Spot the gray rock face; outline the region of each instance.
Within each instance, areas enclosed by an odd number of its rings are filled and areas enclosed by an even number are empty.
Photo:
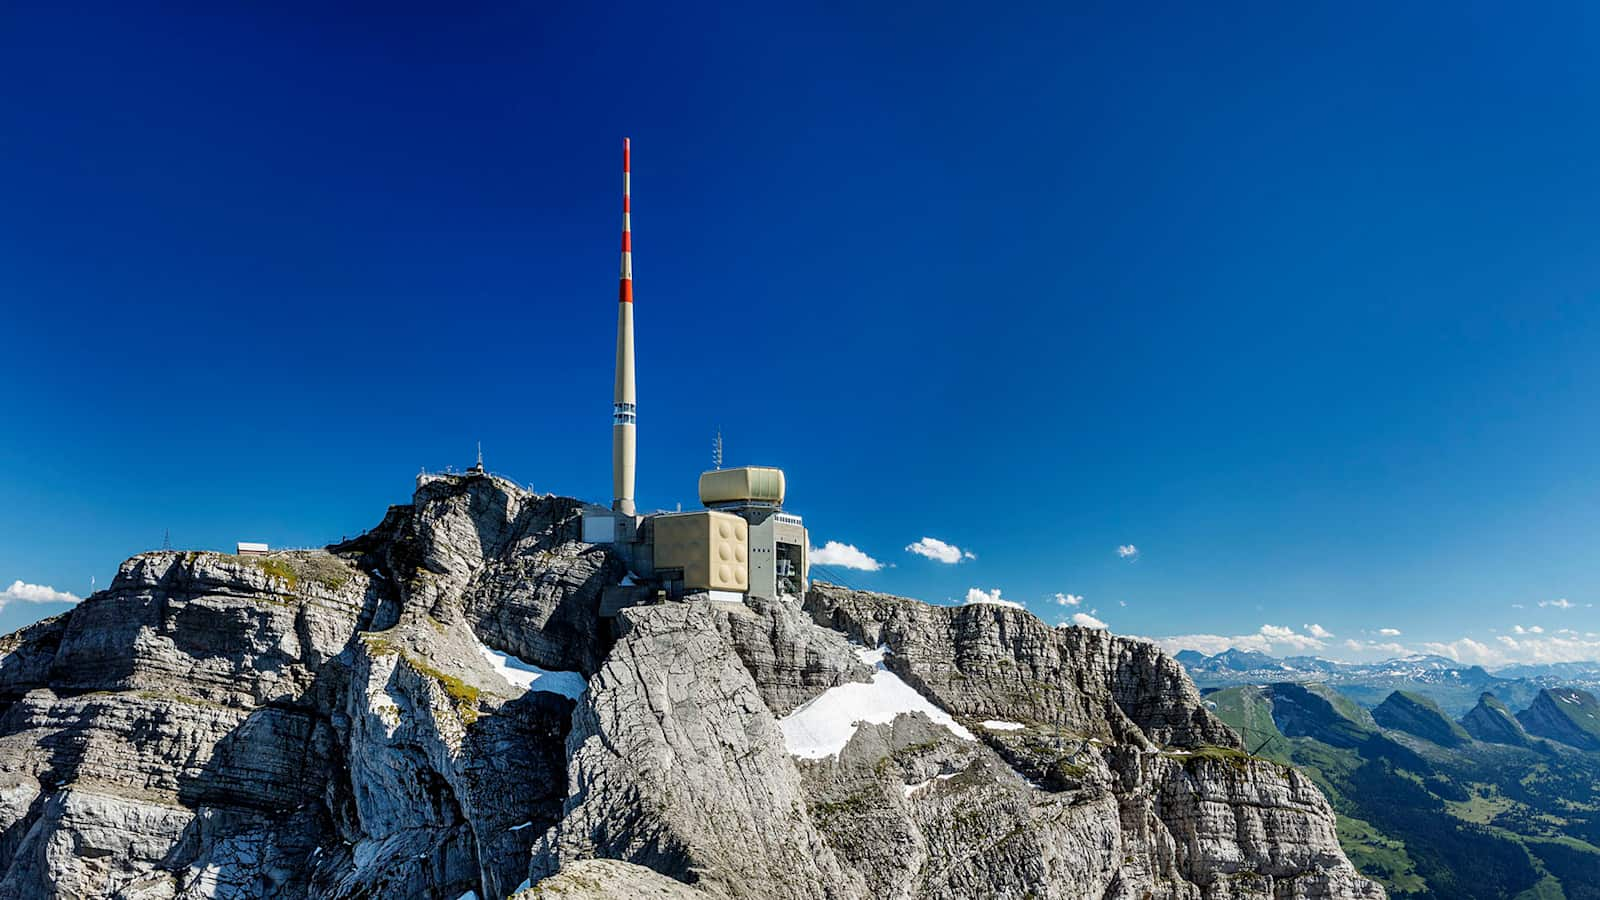
[[[514,900],[615,900],[619,898],[649,898],[653,900],[707,900],[710,895],[642,866],[609,859],[587,859],[574,862],[561,872],[514,894]]]
[[[150,552],[127,561],[112,586],[61,616],[0,639],[0,898],[185,898],[531,897],[948,898],[1379,898],[1339,852],[1327,803],[1299,774],[1242,754],[1237,737],[1209,714],[1180,667],[1151,645],[1082,629],[1052,629],[1021,611],[986,606],[952,609],[818,585],[802,603],[702,601],[627,609],[614,623],[598,620],[600,593],[625,573],[609,549],[580,542],[577,501],[533,494],[487,474],[422,478],[411,504],[393,507],[372,532],[324,551],[242,558],[212,553]],[[976,735],[969,741],[917,712],[859,727],[837,755],[805,760],[787,752],[780,721],[831,690],[855,690],[876,677],[857,651],[882,645],[889,670]],[[588,686],[577,699],[537,688],[563,679]],[[522,659],[502,670],[487,649]],[[1017,723],[1011,730],[985,729],[985,718]],[[575,674],[539,676],[524,664]]]
[[[818,624],[842,632],[868,647],[887,646],[890,668],[948,711],[963,716],[1048,724],[1077,736],[1117,742],[1239,747],[1239,737],[1208,711],[1180,665],[1149,643],[1119,638],[1099,629],[1050,627],[1023,610],[989,603],[940,608],[911,600],[817,585],[807,595],[804,605]]]
[[[554,670],[595,671],[603,654],[602,630],[595,627],[602,588],[619,582],[626,571],[621,561],[606,548],[582,543],[579,501],[526,492],[506,480],[486,475],[426,478],[418,487],[412,506],[395,508],[374,532],[338,548],[365,552],[398,587],[404,608],[428,612],[444,622],[464,618],[486,641],[529,662]]]
[[[747,604],[715,604],[718,628],[751,675],[768,708],[781,718],[828,689],[845,683],[867,681],[871,676],[871,668],[857,658],[855,649],[841,633],[815,627],[805,613],[790,603],[751,598]]]
[[[564,818],[537,847],[531,875],[535,880],[556,873],[566,862],[597,857],[621,859],[734,896],[816,898],[860,895],[859,886],[843,871],[807,814],[800,780],[775,721],[752,677],[719,632],[716,612],[704,602],[630,609],[619,619],[620,638],[575,715],[568,741],[570,782]]]

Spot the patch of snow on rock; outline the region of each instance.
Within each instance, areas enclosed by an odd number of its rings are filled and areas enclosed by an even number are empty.
[[[943,726],[964,740],[976,740],[973,734],[887,669],[883,663],[887,648],[858,651],[858,657],[875,667],[872,681],[868,683],[849,683],[832,688],[779,721],[788,753],[801,758],[820,759],[835,755],[847,744],[860,723],[886,724],[902,713],[921,712],[936,724]]]
[[[586,679],[578,672],[546,670],[512,656],[495,651],[479,642],[479,650],[491,667],[507,681],[524,692],[532,690],[554,693],[576,700],[580,698],[586,688]]]
[[[985,720],[980,724],[984,728],[991,731],[1014,731],[1024,729],[1025,725],[1021,723],[999,720]]]
[[[863,649],[856,652],[857,657],[863,662],[876,668],[883,668],[884,660],[888,652],[888,648],[881,645],[874,649]]]
[[[930,779],[915,784],[907,785],[903,785],[903,793],[906,798],[910,798],[914,793],[932,784],[935,780],[942,781],[948,780],[956,776],[954,772],[947,774],[939,774]]]

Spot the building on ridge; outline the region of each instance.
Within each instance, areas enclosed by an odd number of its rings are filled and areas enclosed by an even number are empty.
[[[778,468],[751,466],[721,469],[721,444],[719,431],[715,468],[700,475],[699,494],[704,510],[638,515],[634,496],[637,443],[631,231],[631,141],[623,140],[623,225],[612,428],[613,502],[610,509],[590,504],[583,512],[582,535],[584,542],[610,544],[629,565],[629,583],[608,588],[601,607],[604,615],[626,606],[702,593],[723,599],[798,597],[805,591],[808,580],[808,534],[800,517],[782,510],[786,486],[783,472]]]

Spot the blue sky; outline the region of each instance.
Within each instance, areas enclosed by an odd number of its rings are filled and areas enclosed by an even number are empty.
[[[17,581],[83,595],[129,555],[161,545],[223,549],[242,539],[315,546],[364,529],[408,495],[418,467],[467,466],[480,439],[492,469],[543,490],[607,500],[620,137],[633,137],[642,506],[688,504],[719,425],[732,463],[781,464],[815,541],[851,544],[886,567],[845,573],[852,584],[944,602],[995,589],[1052,621],[1087,613],[1119,632],[1349,657],[1438,648],[1481,662],[1599,656],[1600,428],[1600,228],[1600,47],[1594,8],[1564,3],[1515,19],[1501,5],[1258,4],[1231,6],[805,6],[769,10],[532,4],[479,12],[387,5],[360,12],[57,7],[0,13],[0,78],[10,85],[0,109],[0,588]],[[66,608],[7,593],[0,628]],[[947,565],[904,549],[927,536],[975,555]]]

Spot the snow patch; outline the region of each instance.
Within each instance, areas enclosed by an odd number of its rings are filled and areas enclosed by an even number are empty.
[[[530,690],[554,693],[576,700],[581,697],[586,688],[586,679],[578,672],[546,670],[517,658],[491,649],[479,641],[478,645],[481,654],[494,670],[508,682],[525,693]]]
[[[876,668],[883,668],[884,660],[889,651],[886,646],[881,645],[874,649],[863,649],[856,651],[857,657],[863,662]]]
[[[1027,726],[1021,723],[999,720],[985,720],[980,724],[984,728],[991,731],[1014,731],[1023,729]]]
[[[955,773],[948,774],[939,774],[934,777],[915,784],[903,785],[903,795],[908,799],[916,792],[931,785],[935,780],[942,781],[955,777]]]
[[[919,712],[964,740],[976,740],[973,734],[887,669],[882,661],[888,649],[880,647],[872,650],[863,649],[857,652],[859,658],[875,667],[871,683],[850,683],[831,688],[779,721],[786,748],[791,755],[808,759],[821,759],[836,755],[848,743],[861,723],[886,724],[902,713]]]

